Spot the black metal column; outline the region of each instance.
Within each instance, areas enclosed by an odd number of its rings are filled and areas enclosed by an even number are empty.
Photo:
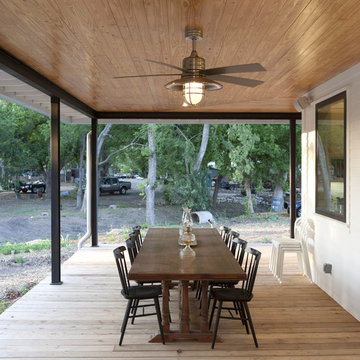
[[[51,285],[58,285],[62,284],[61,277],[61,265],[60,242],[60,166],[60,98],[52,96],[51,99],[51,134],[50,138],[51,156],[51,272],[52,276],[51,281]]]
[[[97,219],[98,181],[98,175],[97,146],[97,129],[98,121],[96,118],[92,118],[91,125],[92,125],[91,140],[91,223],[92,243],[92,247],[98,246],[98,234]]]
[[[294,239],[294,226],[296,219],[296,120],[290,120],[290,177],[290,233],[290,237]]]

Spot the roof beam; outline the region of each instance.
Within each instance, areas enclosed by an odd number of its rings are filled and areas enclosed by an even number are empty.
[[[168,120],[172,119],[181,120],[220,120],[301,120],[301,113],[297,112],[285,112],[287,113],[279,112],[96,112],[96,117],[99,119],[140,119],[138,120],[152,119],[156,120],[161,119]]]
[[[24,63],[13,56],[2,48],[0,48],[0,69],[5,71],[28,84],[50,96],[55,96],[61,99],[61,102],[71,107],[89,117],[96,117],[93,109],[48,79]]]

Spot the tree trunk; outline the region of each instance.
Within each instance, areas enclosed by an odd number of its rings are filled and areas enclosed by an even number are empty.
[[[200,147],[196,161],[194,165],[194,171],[196,171],[200,170],[201,164],[205,154],[208,142],[209,137],[209,133],[210,125],[208,124],[204,124],[202,136],[201,146]]]
[[[86,213],[87,205],[87,188],[86,188],[85,188],[82,204],[81,208],[81,212]],[[85,186],[87,187],[87,185]]]
[[[283,210],[284,206],[283,187],[282,188],[282,183],[284,182],[280,181],[276,184],[273,195],[273,199],[271,209],[271,211],[277,212],[281,212]]]
[[[213,201],[212,206],[215,210],[216,206],[216,205],[218,194],[220,187],[220,183],[223,178],[223,176],[222,175],[218,175],[216,179],[215,184],[213,195]]]
[[[245,185],[245,187],[247,199],[247,204],[248,212],[251,214],[255,213],[254,212],[253,204],[252,200],[252,196],[250,183],[248,178],[246,178],[244,179]]]
[[[99,135],[97,141],[97,156],[99,160],[100,158],[100,154],[106,137],[109,133],[112,126],[112,124],[107,124]]]
[[[83,181],[82,174],[84,159],[84,155],[86,147],[86,134],[82,137],[81,144],[80,159],[78,171],[79,171],[79,178],[77,196],[77,201],[76,206],[77,208],[81,208],[82,204],[82,198],[83,194],[82,187]]]
[[[155,226],[155,193],[156,171],[156,158],[155,137],[154,133],[156,124],[149,124],[148,133],[148,141],[149,149],[151,153],[148,158],[148,183],[145,187],[146,201],[146,221],[149,226]]]

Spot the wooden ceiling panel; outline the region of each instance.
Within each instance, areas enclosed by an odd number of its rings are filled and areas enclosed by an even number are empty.
[[[210,0],[29,0],[0,0],[0,43],[1,47],[97,111],[269,111],[280,112],[294,111],[293,102],[301,95],[359,62],[360,58],[360,26],[360,2],[356,0],[244,0],[240,1]],[[191,43],[184,38],[185,27],[202,27],[204,35],[203,40],[197,43],[198,55],[206,59],[206,68],[256,62],[260,62],[268,72],[247,74],[243,77],[266,81],[254,89],[225,83],[223,90],[207,93],[203,102],[196,108],[182,108],[182,94],[169,91],[163,86],[168,82],[177,78],[167,76],[150,78],[114,79],[114,76],[173,73],[178,71],[145,61],[145,58],[180,66],[183,58],[190,55]]]

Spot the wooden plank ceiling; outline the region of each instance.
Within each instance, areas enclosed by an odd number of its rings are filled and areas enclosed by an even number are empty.
[[[0,46],[7,51],[97,111],[152,111],[289,112],[294,111],[293,102],[308,91],[359,62],[360,58],[360,0],[247,0],[237,1],[215,0],[131,0],[25,0],[0,0]],[[206,68],[257,62],[266,68],[268,72],[245,74],[250,78],[266,82],[254,89],[225,83],[222,90],[207,93],[204,101],[196,108],[182,108],[182,93],[169,91],[163,85],[177,77],[172,76],[113,80],[113,76],[169,73],[169,68],[145,61],[151,59],[181,66],[183,58],[190,55],[192,44],[183,37],[186,26],[203,28],[204,39],[197,44],[198,55],[206,59]]]

